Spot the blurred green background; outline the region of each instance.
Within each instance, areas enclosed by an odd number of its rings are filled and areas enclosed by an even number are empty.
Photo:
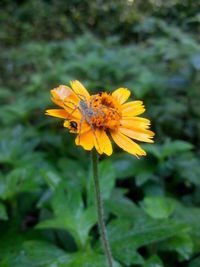
[[[102,156],[100,165],[101,183],[105,209],[105,217],[112,251],[115,261],[115,266],[172,267],[200,267],[200,94],[200,0],[112,0],[108,1],[98,0],[23,0],[0,0],[0,200],[0,267],[102,267],[106,266],[97,228],[89,153],[75,146],[73,138],[62,125],[62,120],[44,116],[45,108],[55,107],[50,100],[50,89],[62,84],[68,84],[70,80],[78,79],[93,93],[103,90],[111,91],[119,87],[128,87],[132,92],[132,99],[143,99],[147,109],[144,115],[152,121],[152,130],[156,133],[154,145],[141,145],[148,152],[148,156],[139,160],[123,152],[116,147],[113,155],[108,158]]]

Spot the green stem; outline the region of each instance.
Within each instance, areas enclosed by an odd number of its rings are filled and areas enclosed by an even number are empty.
[[[105,253],[107,258],[108,264],[109,267],[113,267],[111,251],[110,250],[109,242],[108,242],[106,230],[103,218],[103,208],[101,196],[100,186],[99,181],[98,162],[98,157],[97,153],[95,149],[93,149],[92,154],[93,172],[94,181],[95,189],[97,211],[98,219],[98,223],[101,236],[103,243]]]

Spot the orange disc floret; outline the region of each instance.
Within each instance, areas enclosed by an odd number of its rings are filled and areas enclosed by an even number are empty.
[[[96,127],[100,127],[104,129],[105,130],[117,130],[120,125],[121,113],[121,107],[117,100],[111,95],[105,92],[104,93],[100,93],[92,96],[90,100],[92,104],[92,110],[94,111],[94,115],[91,119],[92,124]]]

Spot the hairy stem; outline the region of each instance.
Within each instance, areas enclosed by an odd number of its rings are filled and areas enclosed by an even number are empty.
[[[103,218],[103,207],[102,203],[100,187],[99,180],[98,161],[98,157],[97,153],[95,149],[93,149],[92,154],[93,172],[94,181],[96,197],[96,203],[98,219],[98,224],[101,236],[103,243],[105,253],[107,258],[108,264],[109,267],[113,267],[112,258],[112,257],[108,240],[105,226]]]

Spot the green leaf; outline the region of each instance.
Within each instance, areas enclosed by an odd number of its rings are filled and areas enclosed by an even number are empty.
[[[67,266],[70,267],[100,267],[107,266],[107,261],[105,256],[93,252],[89,252],[85,251],[87,252],[80,252],[69,255],[71,256],[71,258]],[[113,262],[113,266],[115,267],[119,267],[122,266],[118,263],[114,261]],[[67,265],[63,264],[62,264],[58,266],[60,267],[64,267]]]
[[[174,163],[174,167],[177,172],[181,177],[183,179],[190,182],[195,185],[199,186],[200,184],[200,167],[199,169],[200,164],[200,160],[197,158],[192,153],[188,153],[178,157],[173,163]]]
[[[8,220],[8,214],[7,216],[6,206],[4,204],[0,202],[0,220]]]
[[[19,254],[12,262],[12,266],[15,267],[28,267],[26,266],[33,267],[37,266],[40,267],[51,266],[51,264],[58,264],[60,267],[59,263],[65,262],[65,264],[67,264],[70,258],[62,249],[60,249],[54,245],[43,241],[27,241],[23,243],[22,248]]]
[[[112,196],[109,200],[105,201],[106,209],[113,214],[123,219],[134,219],[139,217],[140,216],[144,216],[144,214],[143,210],[139,208],[136,204],[126,197],[122,195],[122,194],[119,190],[115,189],[113,192]]]
[[[35,170],[34,166],[28,165],[30,166],[27,166],[15,168],[11,171],[3,178],[0,177],[0,191],[1,195],[0,197],[3,199],[8,199],[21,192],[31,192],[37,190],[39,185],[41,182],[40,176],[39,176],[37,171]]]
[[[154,145],[148,144],[143,145],[144,148],[147,152],[152,154],[160,160],[164,160],[165,158],[173,156],[177,154],[178,153],[186,152],[191,150],[193,149],[193,145],[191,143],[181,140],[170,141],[168,138],[163,145],[159,145],[153,144]]]
[[[114,168],[112,163],[110,160],[106,159],[106,160],[101,161],[99,165],[99,174],[100,184],[102,199],[105,200],[109,198],[114,187],[115,183],[116,176]],[[94,183],[92,173],[91,171],[89,178],[88,189],[88,195],[87,195],[89,204],[90,203],[94,203],[95,199]]]
[[[130,227],[132,223],[130,221],[127,223],[123,222],[123,220],[115,220],[111,223],[109,227],[111,236],[113,237],[113,239],[111,238],[112,242],[116,242],[116,240],[121,240],[121,239],[129,241],[131,241],[134,246],[138,248],[139,247],[166,239],[175,235],[179,232],[181,233],[189,230],[189,227],[185,224],[179,223],[175,221],[171,220],[165,220],[161,221],[153,220],[148,220],[145,216],[142,220],[141,217],[135,224],[135,226]],[[125,232],[123,234],[123,229],[124,229]],[[122,224],[124,224],[123,228],[122,226]],[[126,228],[130,228],[129,230]]]
[[[55,172],[51,170],[46,170],[48,171],[43,171],[43,176],[47,184],[53,189],[55,189],[58,185],[61,180],[60,176]]]
[[[180,261],[185,260],[189,260],[192,255],[194,246],[191,237],[187,234],[182,234],[175,236],[168,240],[169,241],[161,245],[161,249],[163,250],[176,251],[179,255],[179,259]]]
[[[151,257],[144,263],[143,267],[164,267],[164,266],[160,258],[156,255],[155,255]]]
[[[136,250],[132,245],[130,242],[121,242],[119,246],[119,242],[116,246],[111,243],[111,249],[113,254],[115,258],[126,265],[128,265],[135,264],[140,265],[144,263],[144,259],[143,258]]]
[[[158,219],[163,219],[167,218],[173,213],[175,206],[173,200],[165,197],[153,196],[152,197],[148,196],[149,197],[145,197],[141,204],[142,207],[147,214],[153,218]]]
[[[88,162],[89,159],[83,156],[84,157],[82,160],[81,153],[78,158],[75,160],[73,160],[68,157],[61,157],[58,161],[58,166],[61,171],[67,176],[67,179],[78,180],[80,177],[81,179],[83,175],[86,175],[85,166],[85,165],[90,163],[90,161]]]
[[[185,207],[181,202],[176,201],[175,204],[175,211],[173,216],[177,221],[185,223],[191,226],[191,227],[190,231],[195,234],[199,236],[200,236],[200,223],[199,225],[200,217],[200,208],[189,207]]]
[[[87,251],[72,253],[68,253],[52,244],[42,241],[38,241],[27,241],[23,243],[21,252],[19,254],[12,262],[12,267],[36,267],[34,266],[41,267],[51,267],[49,266],[64,267],[66,266],[71,267],[99,267],[106,266],[107,261],[104,255],[97,254],[91,251]],[[114,267],[119,267],[121,266],[118,262],[114,262]]]
[[[113,161],[107,160],[100,162],[99,169],[100,185],[102,194],[102,198],[104,199],[108,199],[109,198],[113,188],[114,188],[116,176],[112,162]]]
[[[171,247],[178,252],[176,253],[179,253],[179,259],[182,260],[189,260],[193,253],[193,250],[194,246],[192,240],[190,236],[185,234],[173,238],[169,243],[173,246]]]
[[[59,187],[54,191],[54,196],[52,201],[52,205],[54,212],[55,218],[47,220],[40,222],[37,226],[38,229],[47,228],[52,228],[66,230],[71,233],[75,240],[78,247],[83,247],[87,244],[89,237],[89,232],[91,228],[97,221],[95,208],[94,205],[85,207],[82,199],[81,192],[75,188],[71,187],[70,189],[69,185],[65,185],[61,183]]]
[[[150,179],[156,170],[156,166],[149,161],[146,160],[141,158],[138,162],[138,158],[133,158],[133,156],[128,154],[120,153],[120,155],[114,156],[114,165],[115,171],[117,178],[124,179],[130,177],[136,176],[136,182],[138,186],[142,185],[144,183],[149,179]],[[142,175],[143,180],[139,179]],[[146,150],[146,145],[145,148]]]
[[[136,254],[139,247],[151,244],[162,241],[174,236],[178,233],[182,233],[189,230],[189,228],[187,225],[171,220],[151,220],[145,217],[139,218],[134,224],[131,220],[119,219],[114,220],[109,224],[108,229],[109,238],[111,245],[111,249],[113,253],[114,257],[125,264],[141,263],[142,263],[142,257]],[[130,250],[132,253],[131,255]],[[123,253],[120,252],[123,251]],[[134,256],[137,255],[137,257]]]
[[[200,256],[198,256],[198,257],[194,259],[189,263],[189,267],[199,267],[200,265]]]
[[[123,220],[119,221],[115,221],[110,224],[108,228],[109,240],[111,246],[111,250],[114,257],[121,262],[128,265],[135,264],[140,264],[140,265],[145,262],[144,261],[142,257],[137,251],[137,249],[135,245],[127,239],[123,239],[122,237],[124,234],[125,236],[127,231],[130,226],[130,222],[126,220]]]
[[[190,233],[199,240],[200,236],[200,223],[199,225],[200,217],[200,208],[190,207],[186,207],[181,203],[177,201],[174,203],[176,204],[176,208],[174,213],[173,216],[177,221],[187,224],[191,227],[190,229]],[[198,248],[200,248],[200,242],[198,242]]]
[[[0,250],[0,266],[5,266],[2,264],[9,264],[9,266],[12,266],[10,262],[18,256],[21,250],[23,242],[31,238],[37,238],[37,236],[36,232],[32,231],[26,232],[19,231],[18,226],[18,221],[12,220],[11,222],[7,222],[4,228],[2,223],[1,227]]]
[[[193,146],[191,143],[185,141],[179,140],[174,141],[172,142],[168,140],[167,140],[162,147],[162,152],[161,156],[164,160],[164,158],[172,156],[177,154],[178,153],[184,152],[192,150]]]
[[[151,153],[153,155],[157,158],[160,159],[161,157],[161,153],[162,155],[161,150],[161,146],[157,144],[144,144],[143,147],[147,153]]]

